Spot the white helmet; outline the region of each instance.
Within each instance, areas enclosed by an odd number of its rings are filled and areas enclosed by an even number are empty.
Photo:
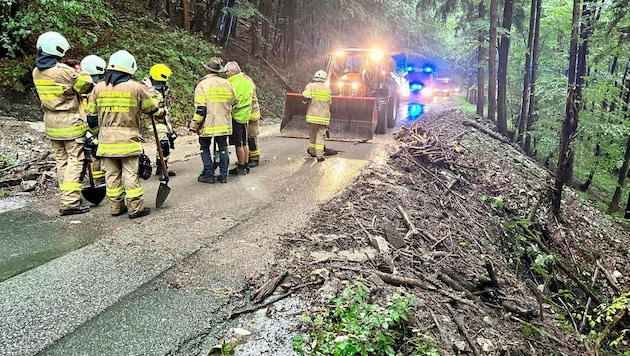
[[[313,79],[315,81],[326,81],[327,79],[327,73],[323,70],[319,70],[314,74]]]
[[[137,68],[135,57],[125,50],[120,50],[110,55],[109,62],[107,66],[107,70],[114,70],[124,72],[132,75],[136,72]]]
[[[59,57],[63,57],[70,48],[70,44],[65,37],[57,32],[50,31],[40,35],[38,39],[36,44],[36,48],[47,54],[52,55]]]
[[[87,55],[81,62],[81,67],[87,71],[91,75],[100,75],[104,74],[107,65],[106,61],[102,58],[98,56],[94,55]]]

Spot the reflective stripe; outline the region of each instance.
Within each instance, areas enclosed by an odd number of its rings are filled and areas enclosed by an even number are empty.
[[[101,178],[105,176],[105,172],[103,171],[93,171],[93,178]]]
[[[250,156],[260,156],[260,150],[250,150]]]
[[[250,117],[250,120],[255,120],[260,118],[261,116],[260,111],[252,111],[252,113]]]
[[[109,98],[105,97],[107,98],[97,98],[97,105],[100,107],[110,107],[114,106],[127,107],[137,107],[137,102],[135,99],[131,98]]]
[[[134,142],[130,143],[99,143],[98,148],[97,154],[100,155],[114,153],[127,153],[142,152],[142,146],[141,142]]]
[[[89,75],[85,74],[80,74],[82,75],[79,75],[73,86],[73,90],[74,90],[78,93],[82,93],[87,82],[88,82],[88,78],[91,82],[91,78]]]
[[[51,138],[65,138],[71,136],[79,136],[84,134],[87,130],[85,125],[76,125],[78,126],[66,127],[46,127],[46,134]]]
[[[206,127],[205,127],[200,130],[200,134],[203,135],[225,135],[230,134],[231,128],[231,126],[227,125],[222,125],[224,126]]]
[[[199,123],[203,122],[203,121],[205,118],[206,117],[196,114],[194,114],[193,119],[194,121]]]
[[[36,85],[36,89],[39,95],[59,95],[63,94],[63,87],[60,85]]]
[[[316,100],[323,101],[330,101],[331,99],[331,95],[329,91],[325,90],[316,90],[312,92],[312,98]]]
[[[314,149],[315,148],[315,144],[313,143],[309,143],[309,148],[313,148]]]
[[[324,149],[324,145],[322,144],[316,144],[315,146],[315,150],[318,151],[323,151]]]
[[[204,94],[204,99],[211,103],[225,103],[231,100],[233,96],[229,89],[224,87],[212,87],[207,90]],[[202,103],[205,101],[197,102],[195,103]],[[197,98],[194,99],[197,100]]]
[[[129,189],[131,190],[126,190],[126,196],[128,199],[133,198],[137,198],[142,196],[143,195],[143,191],[142,187],[137,187],[139,188]]]
[[[82,185],[81,183],[68,182],[64,182],[60,184],[60,189],[61,191],[72,192],[81,191]]]
[[[158,105],[158,100],[152,97],[147,99],[146,99],[141,102],[141,109],[144,110],[150,107]]]
[[[123,193],[123,191],[124,191],[122,186],[120,186],[116,188],[106,188],[106,195],[111,198],[116,198],[120,197]]]
[[[320,124],[324,125],[328,125],[330,122],[330,118],[325,117],[321,117],[317,116],[307,115],[306,117],[306,121],[310,123]]]
[[[97,105],[96,104],[92,102],[88,102],[85,109],[87,110],[85,111],[92,113],[96,113],[97,109]]]

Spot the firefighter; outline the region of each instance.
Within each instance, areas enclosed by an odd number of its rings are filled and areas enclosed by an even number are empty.
[[[57,32],[47,32],[38,37],[37,43],[36,66],[32,73],[34,82],[41,104],[46,133],[50,140],[56,161],[59,186],[61,192],[60,215],[82,214],[90,210],[89,206],[81,206],[81,193],[82,183],[80,179],[84,157],[83,147],[85,142],[86,124],[85,112],[81,102],[81,95],[90,91],[94,84],[90,76],[86,71],[72,67],[63,63],[62,59],[70,47],[67,39]]]
[[[170,68],[164,64],[160,63],[152,66],[149,71],[150,77],[143,79],[143,84],[149,88],[150,93],[158,100],[160,108],[163,108],[164,115],[160,116],[155,116],[156,124],[156,128],[166,167],[169,176],[176,176],[176,172],[168,169],[168,163],[170,155],[170,150],[175,148],[174,143],[177,136],[172,127],[168,110],[168,87],[167,82],[172,73]],[[159,155],[155,155],[157,164],[156,173],[159,177],[160,182],[166,180],[160,161]],[[149,130],[153,129],[150,121],[148,122]]]
[[[332,101],[331,92],[326,84],[327,76],[326,72],[322,70],[318,70],[313,77],[313,81],[307,85],[302,93],[302,102],[308,105],[306,116],[306,120],[309,126],[310,141],[309,142],[308,153],[317,158],[317,162],[322,162],[325,160],[324,155],[324,150],[327,127],[330,123],[330,108]]]
[[[98,129],[86,131],[86,142],[84,148],[85,159],[90,160],[92,167],[92,174],[94,179],[95,185],[101,185],[105,183],[105,173],[102,169],[102,162],[96,155],[98,144]],[[81,67],[89,73],[94,83],[96,84],[104,79],[105,68],[107,64],[104,59],[96,55],[89,55],[81,60]],[[84,107],[87,106],[87,93],[83,100]]]
[[[247,140],[249,151],[249,157],[248,168],[259,166],[260,156],[259,143],[258,139],[259,131],[259,121],[261,117],[260,108],[256,92],[256,87],[252,79],[248,76],[244,74],[244,77],[253,85],[252,107],[251,114],[248,122],[247,131]]]
[[[134,56],[123,49],[112,54],[107,65],[104,81],[98,83],[88,97],[88,124],[91,129],[99,127],[98,137],[99,141],[97,155],[102,158],[106,176],[106,193],[110,200],[110,211],[113,216],[119,216],[127,212],[130,219],[141,217],[150,214],[150,208],[144,207],[143,191],[138,178],[139,156],[143,151],[140,132],[141,118],[141,113],[158,116],[163,114],[163,109],[159,108],[158,103],[145,86],[131,78],[138,68]]]
[[[207,71],[207,75],[202,78],[196,87],[194,97],[195,113],[189,129],[198,134],[203,168],[198,178],[198,182],[215,183],[215,166],[219,167],[218,181],[222,183],[227,183],[229,163],[228,138],[233,132],[231,113],[233,107],[237,101],[233,86],[226,80],[218,75],[226,71],[219,58],[213,58],[203,66]],[[216,146],[219,154],[215,154],[215,162],[211,151]]]
[[[225,67],[227,79],[232,85],[238,101],[232,109],[232,121],[233,131],[229,141],[236,147],[237,167],[229,171],[230,174],[239,175],[245,175],[249,173],[248,160],[249,162],[249,149],[247,139],[247,126],[251,115],[254,90],[253,84],[245,78],[237,62],[228,62]]]

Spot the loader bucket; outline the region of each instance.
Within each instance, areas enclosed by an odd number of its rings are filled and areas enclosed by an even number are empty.
[[[358,97],[332,96],[331,119],[329,127],[330,140],[369,140],[373,138],[377,120],[375,99],[370,97]],[[285,99],[282,124],[280,130],[283,134],[293,137],[309,137],[309,128],[305,118],[306,114],[307,105],[302,103],[301,98],[301,94],[295,93],[287,93]]]

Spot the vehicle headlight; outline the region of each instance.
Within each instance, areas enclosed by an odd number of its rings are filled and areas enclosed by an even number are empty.
[[[359,85],[358,83],[354,82],[353,82],[351,87],[353,88],[351,89],[357,89]]]

